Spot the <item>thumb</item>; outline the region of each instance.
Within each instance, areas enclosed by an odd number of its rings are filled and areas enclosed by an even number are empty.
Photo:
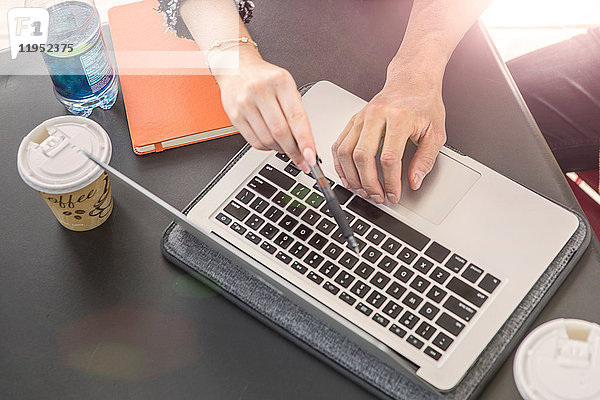
[[[408,173],[409,183],[412,189],[416,190],[420,188],[424,178],[432,169],[438,154],[445,141],[446,136],[444,128],[436,132],[432,130],[426,133],[421,139],[418,145],[418,147],[409,166]]]

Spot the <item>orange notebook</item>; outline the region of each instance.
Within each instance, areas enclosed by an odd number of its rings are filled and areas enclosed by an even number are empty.
[[[120,78],[121,88],[126,110],[133,149],[136,154],[146,154],[237,133],[222,107],[219,88],[214,78],[206,68],[202,54],[194,41],[178,38],[172,33],[166,31],[162,14],[155,10],[156,0],[146,0],[140,2],[114,7],[109,10],[109,22]]]

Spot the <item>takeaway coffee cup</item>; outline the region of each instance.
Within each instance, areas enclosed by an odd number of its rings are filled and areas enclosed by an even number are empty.
[[[537,328],[529,334],[521,344],[516,353],[513,366],[514,380],[519,391],[525,400],[595,400],[600,399],[600,325],[582,320],[568,319],[557,319],[546,323]]]
[[[112,155],[112,145],[108,135],[100,125],[89,119],[73,116],[64,116],[51,119],[39,125],[24,138],[18,150],[17,165],[20,176],[29,186],[39,191],[59,222],[66,228],[76,231],[85,231],[95,228],[107,220],[112,211],[113,205],[109,176],[106,172],[77,150],[85,150],[107,164]]]

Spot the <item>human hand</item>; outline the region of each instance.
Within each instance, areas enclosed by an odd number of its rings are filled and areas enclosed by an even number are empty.
[[[446,141],[445,124],[445,110],[441,95],[441,80],[418,77],[414,78],[404,77],[388,81],[382,90],[359,112],[353,116],[332,147],[333,158],[336,171],[345,187],[357,189],[362,198],[370,198],[377,203],[383,203],[386,196],[391,203],[398,203],[401,195],[401,181],[402,159],[406,143],[409,139],[418,144],[418,148],[408,168],[409,185],[414,191],[419,188],[424,178],[433,168],[438,152]],[[378,177],[376,157],[382,140],[383,144],[379,159],[381,164],[383,188]]]
[[[315,145],[308,120],[295,82],[289,71],[264,61],[254,49],[245,46],[240,48],[240,73],[235,75],[222,75],[216,77],[220,87],[223,106],[230,119],[250,145],[260,150],[273,150],[286,153],[296,165],[305,172],[310,172],[307,163],[313,166],[316,162]]]

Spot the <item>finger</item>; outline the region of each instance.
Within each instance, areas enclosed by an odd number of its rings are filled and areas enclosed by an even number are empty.
[[[353,153],[360,136],[363,124],[362,118],[358,118],[354,122],[349,131],[339,145],[337,151],[338,158],[341,170],[347,181],[350,188],[357,189],[361,189],[358,193],[364,198],[368,197],[367,193],[362,189],[361,184],[360,177],[353,160]]]
[[[244,114],[250,126],[256,135],[257,139],[262,143],[263,147],[269,150],[275,150],[279,152],[284,152],[279,146],[272,136],[264,120],[262,115],[256,107],[250,107],[246,109]]]
[[[401,196],[401,185],[402,159],[408,138],[412,132],[407,118],[388,117],[387,120],[385,137],[380,157],[380,162],[382,170],[384,189],[388,200],[394,204],[398,203]]]
[[[310,125],[299,93],[296,88],[293,78],[287,72],[282,79],[283,83],[276,86],[277,99],[280,105],[296,143],[298,150],[303,156],[304,160],[311,165],[316,165],[316,148]],[[307,154],[306,149],[311,149]]]
[[[238,119],[234,124],[234,125],[247,142],[249,144],[253,147],[259,150],[270,150],[265,146],[264,146],[255,133],[248,122],[244,119]]]
[[[338,149],[341,143],[349,133],[353,125],[356,118],[355,114],[349,121],[341,133],[331,147],[332,157],[334,163],[334,167],[343,185],[347,189],[351,188],[350,187],[344,173],[343,169],[339,160]]]
[[[420,141],[416,152],[410,164],[408,172],[410,186],[414,190],[419,189],[425,176],[431,171],[435,163],[438,154],[446,139],[445,130],[442,128],[435,128],[431,125],[427,132],[422,137]]]
[[[273,93],[273,94],[262,97],[257,103],[259,106],[259,110],[269,130],[271,135],[280,148],[289,156],[296,166],[299,166],[305,160],[300,152],[284,115],[279,104]]]
[[[365,120],[359,139],[353,153],[353,160],[360,177],[361,185],[374,202],[379,204],[384,202],[384,193],[378,177],[376,157],[386,125],[384,117],[374,116]]]

